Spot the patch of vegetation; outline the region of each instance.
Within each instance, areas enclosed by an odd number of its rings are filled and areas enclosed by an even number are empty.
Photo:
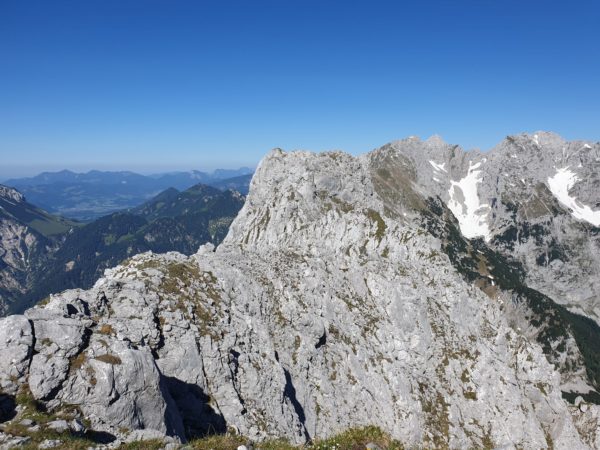
[[[122,361],[118,356],[110,354],[104,354],[96,357],[94,358],[97,360],[113,365],[118,365],[122,364]]]
[[[548,450],[554,450],[554,444],[553,440],[549,431],[545,430],[544,429],[544,433],[547,445]]]
[[[546,251],[537,256],[536,260],[536,264],[540,266],[546,266],[555,260],[559,260],[564,262],[570,260],[564,249],[561,245],[557,243],[554,237],[547,246]]]
[[[114,330],[112,326],[109,324],[104,324],[98,329],[98,333],[106,335],[109,335],[114,334]]]
[[[430,430],[431,436],[426,435],[424,440],[427,447],[439,449],[449,447],[449,431],[450,427],[449,416],[449,405],[445,400],[441,393],[436,392],[434,397],[430,397],[425,384],[419,382],[419,388],[422,410],[425,415],[425,429]]]
[[[256,450],[295,450],[299,449],[332,450],[336,449],[343,450],[361,450],[365,449],[368,443],[373,443],[386,450],[402,450],[405,448],[400,442],[393,439],[379,428],[374,426],[365,426],[367,427],[353,428],[329,438],[323,439],[317,439],[310,443],[305,445],[294,445],[283,439],[270,440],[253,445]],[[195,450],[229,450],[234,449],[241,445],[248,445],[248,440],[240,436],[229,434],[223,435],[215,435],[192,441],[188,445]]]
[[[26,411],[31,412],[36,412],[41,411],[41,406],[33,396],[27,384],[23,384],[20,388],[15,398],[16,404],[22,406]]]
[[[466,383],[470,382],[470,377],[467,369],[464,369],[461,375],[461,381],[464,383]]]
[[[379,428],[374,426],[366,426],[368,427],[354,428],[350,429],[342,433],[330,438],[321,440],[316,440],[309,448],[321,450],[332,449],[364,449],[368,443],[373,443],[384,449],[393,450],[400,450],[406,448],[398,441],[393,439]]]
[[[571,392],[562,391],[562,398],[568,401],[569,403],[574,404],[577,397],[581,396],[585,402],[600,405],[600,394],[595,391],[591,391],[587,393],[583,393]]]
[[[247,444],[248,440],[241,436],[230,434],[226,434],[222,435],[214,435],[205,437],[200,439],[194,440],[188,444],[193,450],[227,450],[236,449],[238,446]]]
[[[346,202],[325,190],[320,190],[316,192],[316,196],[323,201],[323,205],[326,211],[335,210],[341,212],[345,214],[353,211],[355,207],[351,204]]]
[[[379,197],[383,200],[385,209],[385,214],[390,217],[400,217],[406,208],[418,211],[422,210],[425,206],[421,196],[413,188],[413,183],[416,179],[416,173],[413,165],[407,157],[390,152],[384,158],[372,160],[370,169],[373,186]]]
[[[21,408],[19,414],[10,422],[3,424],[3,432],[15,436],[29,437],[31,439],[27,443],[19,448],[25,450],[37,450],[40,443],[47,439],[62,441],[61,445],[55,448],[61,450],[86,450],[97,445],[97,441],[94,440],[95,432],[89,431],[82,435],[74,434],[69,431],[61,432],[45,428],[46,424],[52,421],[63,419],[69,421],[81,415],[75,406],[68,406],[60,410],[51,412],[46,410],[42,405],[36,401],[26,385],[23,385],[16,397],[16,402]],[[31,430],[27,427],[18,423],[24,419],[30,419],[40,426],[40,428]]]
[[[75,357],[70,360],[70,365],[68,370],[73,371],[77,370],[82,367],[86,360],[86,356],[85,352],[81,352]]]
[[[378,212],[372,209],[368,209],[366,213],[367,217],[373,222],[375,223],[377,227],[375,235],[376,238],[380,243],[384,235],[387,227],[384,220]]]
[[[186,263],[171,263],[166,268],[166,273],[161,282],[160,288],[161,292],[169,294],[176,302],[177,308],[189,317],[193,313],[193,321],[199,326],[202,336],[211,336],[215,341],[222,338],[215,330],[215,326],[220,319],[221,292],[216,278],[211,271],[201,272],[197,265]],[[203,284],[199,290],[199,283]]]
[[[346,334],[342,334],[339,329],[332,324],[330,324],[328,328],[328,334],[331,335],[333,339],[338,340],[351,347],[355,355],[357,352],[356,347],[354,343]]]
[[[544,384],[546,383],[538,382],[536,385],[536,386],[540,391],[543,395],[547,395],[547,393],[546,388],[548,386]]]
[[[154,439],[156,440],[152,440],[138,441],[122,444],[117,448],[120,450],[161,450],[165,448],[165,445],[163,441],[158,439]],[[234,447],[228,447],[231,448],[236,448]]]
[[[463,393],[464,397],[470,400],[476,401],[477,399],[477,395],[475,391],[465,390],[467,391],[463,391]]]
[[[57,450],[89,450],[89,448],[95,448],[98,444],[93,440],[84,436],[76,436],[69,433],[59,433],[46,430],[35,433],[29,433],[19,435],[21,436],[26,436],[32,439],[25,445],[18,447],[21,450],[39,450],[39,444],[48,439],[53,440],[60,440],[61,444],[58,446],[53,448]],[[141,449],[147,447],[138,447]],[[156,447],[157,449],[162,447]],[[119,447],[120,449],[124,447]]]
[[[566,339],[570,334],[574,337],[577,345],[583,357],[588,379],[596,389],[596,391],[600,390],[600,328],[596,322],[589,318],[568,311],[565,307],[554,302],[547,296],[525,286],[523,286],[516,290],[521,301],[525,301],[534,313],[531,323],[535,326],[539,326],[541,330],[537,339],[542,345],[545,353],[550,355],[553,351],[552,346],[555,342]],[[592,403],[600,404],[600,395],[595,392],[581,395],[586,395]],[[557,351],[564,350],[560,346]]]

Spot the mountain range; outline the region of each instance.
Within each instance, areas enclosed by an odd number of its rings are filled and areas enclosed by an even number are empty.
[[[45,172],[33,177],[6,180],[3,184],[17,189],[32,203],[51,213],[81,221],[90,221],[113,212],[134,207],[148,200],[169,188],[183,190],[200,183],[224,189],[233,189],[245,195],[254,169],[244,167],[236,170],[218,169],[211,173],[196,171],[167,173],[163,174],[145,175],[124,171],[118,172],[90,171],[86,173],[77,173],[66,170],[58,172]]]
[[[600,448],[600,329],[598,322],[600,179],[600,143],[566,141],[552,133],[539,132],[508,137],[490,152],[465,151],[436,137],[423,141],[415,137],[397,141],[355,158],[342,152],[285,152],[276,148],[263,159],[251,181],[247,198],[220,245],[205,244],[193,255],[141,253],[111,269],[88,290],[71,290],[51,295],[45,303],[0,320],[0,387],[17,405],[10,423],[17,423],[36,409],[42,425],[19,436],[36,442],[62,418],[66,437],[80,424],[118,443],[155,438],[172,447],[211,434],[238,434],[257,444],[274,437],[299,445],[357,427],[376,426],[407,448]]]
[[[162,252],[177,251],[186,254],[193,254],[200,245],[209,242],[217,244],[223,239],[231,222],[243,204],[245,198],[236,191],[228,190],[224,191],[205,185],[199,184],[181,192],[174,188],[169,188],[151,200],[135,208],[110,214],[87,224],[77,223],[51,215],[27,202],[22,194],[11,188],[0,186],[0,270],[2,277],[0,284],[0,313],[20,312],[52,293],[71,288],[90,288],[106,269],[137,253],[148,251]]]

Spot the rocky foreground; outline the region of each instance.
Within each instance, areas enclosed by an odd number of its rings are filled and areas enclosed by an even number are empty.
[[[173,446],[205,435],[233,433],[255,442],[282,437],[297,445],[372,424],[409,448],[600,448],[599,407],[593,403],[597,382],[592,346],[599,335],[595,321],[572,312],[526,285],[529,272],[492,246],[495,226],[485,218],[483,239],[466,239],[465,218],[457,218],[455,200],[468,210],[467,187],[445,197],[419,180],[420,160],[407,147],[417,145],[410,139],[357,158],[338,152],[318,154],[274,150],[262,162],[252,182],[247,201],[220,247],[205,245],[191,258],[175,253],[138,255],[109,271],[89,291],[73,290],[52,296],[47,303],[0,321],[0,379],[6,424],[22,423],[34,404],[53,416],[44,426],[63,420],[71,434],[81,425],[98,439],[117,442],[166,436]],[[430,157],[443,144],[420,142],[423,157]],[[560,215],[571,214],[555,202]],[[469,172],[474,164],[462,157]]]

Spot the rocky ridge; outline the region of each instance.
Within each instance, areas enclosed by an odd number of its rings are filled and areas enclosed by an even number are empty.
[[[459,146],[447,144],[437,137],[422,141],[416,138],[411,138],[389,144],[378,151],[396,152],[407,158],[415,173],[414,183],[425,195],[437,195],[452,211],[459,221],[462,233],[468,238],[483,238],[493,248],[505,255],[513,257],[523,265],[528,284],[576,312],[600,322],[600,143],[578,141],[568,142],[554,133],[538,132],[508,137],[489,152],[463,151]]]
[[[357,158],[338,152],[318,154],[274,150],[262,162],[253,179],[247,201],[218,249],[206,244],[194,255],[144,253],[111,270],[89,290],[73,290],[52,296],[47,304],[1,320],[0,385],[7,396],[27,391],[50,412],[72,407],[96,429],[122,438],[133,430],[151,430],[183,440],[213,432],[235,431],[256,441],[275,435],[300,443],[356,426],[375,424],[409,446],[433,448],[598,448],[598,407],[578,397],[572,405],[562,398],[567,382],[576,396],[596,388],[593,368],[573,323],[579,320],[596,334],[595,323],[566,310],[545,295],[526,286],[529,281],[492,241],[498,226],[466,190],[483,178],[473,154],[463,155],[457,168],[432,157],[433,165],[416,156],[423,147],[444,153],[448,147],[435,140],[424,143],[409,140],[407,145],[393,144]],[[426,175],[427,165],[438,172],[455,170],[445,187]],[[465,239],[464,220],[488,240]]]
[[[26,292],[32,281],[32,274],[39,264],[43,264],[47,261],[47,257],[58,245],[57,234],[68,230],[71,225],[69,222],[50,215],[28,203],[23,195],[15,189],[0,185],[0,316],[5,315],[10,304],[21,295]]]

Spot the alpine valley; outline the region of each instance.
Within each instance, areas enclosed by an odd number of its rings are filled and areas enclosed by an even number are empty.
[[[415,137],[395,142],[358,157],[339,152],[322,153],[271,151],[262,161],[252,179],[247,198],[220,245],[204,244],[194,254],[143,252],[106,271],[89,289],[74,289],[52,295],[42,304],[0,320],[0,381],[5,445],[36,445],[51,437],[63,443],[77,436],[91,445],[117,447],[131,441],[152,439],[171,449],[211,434],[237,436],[260,448],[262,442],[280,438],[296,446],[371,425],[403,448],[600,449],[600,143],[567,142],[555,134],[542,132],[508,137],[490,152],[465,151],[436,137],[423,141]],[[169,191],[155,201],[130,213],[154,221],[178,193]],[[125,241],[128,247],[148,235],[135,230],[101,235],[105,246]],[[14,241],[34,238],[48,246],[31,228],[10,235]],[[55,266],[79,264],[69,253],[69,244]],[[192,216],[185,226],[206,229],[204,218]],[[187,248],[216,234],[186,241]],[[163,228],[182,226],[178,218]],[[106,258],[98,270],[118,260]],[[23,200],[12,190],[13,204]],[[65,237],[71,239],[90,225]]]
[[[243,167],[239,169],[218,169],[211,173],[197,171],[164,173],[152,175],[143,175],[126,171],[114,172],[93,170],[86,173],[77,173],[67,170],[56,172],[45,172],[33,177],[6,180],[3,184],[17,189],[32,203],[51,213],[81,221],[91,221],[114,212],[134,207],[151,199],[166,189],[172,188],[184,190],[200,183],[223,189],[233,189],[245,195],[254,169]]]
[[[9,312],[21,312],[51,294],[69,288],[90,288],[105,270],[138,253],[148,251],[160,252],[177,251],[186,254],[193,254],[201,244],[209,242],[218,244],[226,234],[230,224],[244,203],[244,197],[236,191],[229,190],[223,191],[200,183],[181,192],[171,187],[139,207],[110,214],[87,224],[78,223],[54,216],[29,204],[19,192],[0,185],[0,316]]]

